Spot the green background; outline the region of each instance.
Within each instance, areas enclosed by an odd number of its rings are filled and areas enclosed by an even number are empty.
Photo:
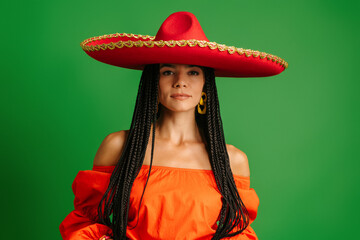
[[[1,210],[2,215],[1,234],[16,239],[61,239],[58,228],[60,223],[73,208],[72,181],[79,170],[91,169],[94,156],[103,138],[109,133],[129,128],[141,72],[119,68],[97,62],[86,55],[80,47],[80,42],[89,37],[119,32],[154,35],[167,16],[176,11],[190,11],[196,15],[210,41],[267,52],[285,59],[289,64],[289,68],[275,77],[243,79],[218,78],[217,83],[226,140],[246,153],[250,162],[251,184],[260,198],[258,217],[252,225],[260,239],[358,239],[359,193],[359,79],[357,75],[359,50],[359,4],[355,1],[275,1],[195,1],[191,0],[173,1],[63,1],[9,1],[2,3],[1,16],[1,150],[2,162],[0,180],[2,185]]]

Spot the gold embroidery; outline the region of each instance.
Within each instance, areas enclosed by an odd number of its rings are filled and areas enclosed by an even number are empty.
[[[219,44],[215,42],[209,42],[202,40],[197,40],[193,39],[187,40],[173,40],[165,41],[161,40],[157,41],[154,41],[155,37],[153,36],[122,33],[115,33],[117,34],[112,34],[94,37],[84,40],[80,45],[84,51],[92,52],[90,51],[97,51],[109,49],[112,50],[116,48],[121,48],[125,47],[129,48],[134,47],[146,47],[151,48],[155,46],[160,47],[177,47],[175,46],[183,47],[187,46],[192,47],[198,46],[203,48],[206,47],[210,48],[212,50],[218,49],[220,51],[226,51],[230,54],[236,53],[240,55],[245,54],[246,57],[260,57],[261,60],[265,58],[270,61],[278,63],[286,69],[288,67],[288,63],[284,60],[274,55],[263,52],[253,50],[249,49],[237,48],[233,46],[227,46],[223,44]],[[104,43],[100,45],[87,45],[90,43],[104,39],[115,38],[120,38],[134,38],[136,41],[128,40],[108,43],[106,44]]]
[[[187,45],[187,41],[185,40],[181,40],[177,41],[174,41],[178,43],[176,44],[180,47],[185,47]]]
[[[168,46],[171,47],[175,47],[176,45],[176,41],[172,40],[168,41]]]

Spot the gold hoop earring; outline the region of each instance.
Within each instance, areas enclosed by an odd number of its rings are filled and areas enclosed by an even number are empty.
[[[206,113],[206,106],[207,96],[205,92],[202,92],[202,94],[200,100],[200,101],[197,106],[198,113],[203,115],[204,114]]]

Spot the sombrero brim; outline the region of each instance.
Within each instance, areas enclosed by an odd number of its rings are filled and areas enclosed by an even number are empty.
[[[288,63],[282,59],[274,55],[249,49],[244,49],[201,40],[182,40],[154,41],[155,37],[144,35],[139,35],[123,33],[117,33],[86,39],[80,44],[84,51],[91,57],[101,62],[120,67],[131,69],[142,70],[144,66],[148,64],[163,63],[183,64],[196,65],[210,67],[215,69],[215,75],[219,77],[261,77],[272,76],[280,73],[288,67]]]

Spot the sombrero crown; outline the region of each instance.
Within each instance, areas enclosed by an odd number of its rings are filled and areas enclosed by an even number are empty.
[[[80,45],[88,55],[97,60],[112,65],[132,69],[141,70],[147,64],[163,63],[184,64],[204,66],[214,68],[216,76],[227,77],[262,77],[275,75],[280,73],[289,66],[284,60],[276,56],[262,52],[228,46],[209,41],[202,29],[200,24],[197,19],[192,13],[186,12],[177,12],[170,15],[162,24],[155,37],[147,35],[139,35],[123,33],[119,33],[90,38],[83,41]]]

